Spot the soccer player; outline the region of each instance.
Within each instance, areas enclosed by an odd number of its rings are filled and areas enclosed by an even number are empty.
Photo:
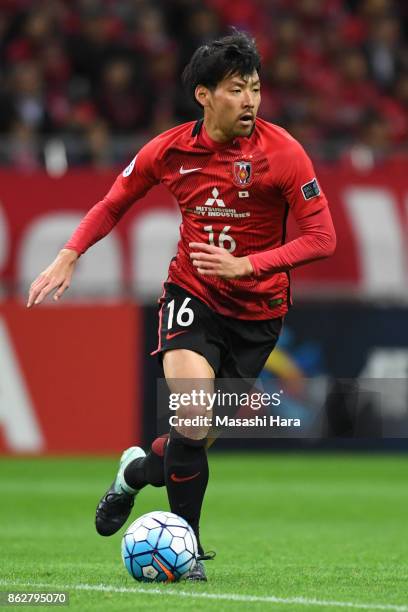
[[[160,301],[157,353],[160,358],[171,390],[178,390],[177,381],[206,381],[210,386],[215,377],[256,379],[278,339],[284,316],[291,302],[289,272],[293,268],[331,255],[335,247],[335,233],[326,199],[320,188],[311,162],[300,144],[283,129],[257,117],[260,100],[260,59],[254,40],[235,30],[231,35],[198,48],[183,73],[183,82],[189,94],[203,110],[203,119],[177,126],[156,137],[146,144],[118,177],[105,197],[91,208],[55,260],[31,285],[27,307],[40,303],[52,290],[57,301],[69,286],[77,260],[87,249],[111,230],[129,208],[152,187],[160,182],[167,186],[178,202],[182,216],[177,254],[170,262],[168,277]],[[191,428],[171,427],[169,437],[156,438],[147,454],[136,446],[123,452],[116,478],[96,509],[96,529],[103,536],[117,532],[129,517],[136,495],[145,485],[166,486],[171,510],[189,521],[197,536],[200,556],[189,577],[193,580],[206,580],[199,530],[200,512],[208,480],[207,445],[208,427]],[[301,232],[298,238],[285,243],[286,221],[290,210]],[[183,416],[205,415],[207,406],[184,407]]]

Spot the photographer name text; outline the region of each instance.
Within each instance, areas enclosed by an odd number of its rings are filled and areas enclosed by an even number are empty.
[[[284,418],[277,415],[267,415],[261,416],[257,415],[253,417],[241,417],[215,416],[214,418],[207,416],[196,416],[192,418],[183,418],[173,414],[169,419],[170,426],[199,427],[276,427],[280,428],[297,427],[301,427],[301,420],[297,418]]]

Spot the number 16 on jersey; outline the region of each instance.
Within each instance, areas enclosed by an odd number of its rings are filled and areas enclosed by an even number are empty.
[[[215,246],[226,249],[228,252],[232,253],[236,248],[236,242],[233,237],[228,234],[228,233],[232,226],[225,226],[220,233],[218,237],[218,245],[215,241],[216,236],[212,225],[208,225],[203,228],[203,230],[209,233],[209,244]]]

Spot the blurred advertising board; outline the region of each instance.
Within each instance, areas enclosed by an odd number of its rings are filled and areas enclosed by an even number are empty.
[[[364,171],[358,171],[346,163],[316,166],[317,175],[328,197],[337,233],[338,243],[335,255],[329,259],[299,268],[294,273],[296,294],[305,297],[327,297],[334,296],[395,299],[408,297],[407,268],[407,217],[408,183],[406,174],[407,158],[398,158]],[[106,194],[116,175],[116,171],[72,170],[60,178],[52,178],[43,173],[23,175],[4,170],[0,170],[0,292],[9,295],[24,293],[34,276],[51,261],[75,228],[86,211]],[[174,197],[162,186],[157,186],[132,207],[109,236],[97,244],[80,260],[75,279],[70,291],[70,295],[118,295],[132,293],[139,301],[149,303],[158,296],[171,258],[175,253],[179,234],[180,217]],[[289,222],[289,239],[297,232]]]
[[[293,421],[286,426],[269,428],[225,429],[216,444],[216,448],[335,448],[342,448],[345,442],[355,449],[408,449],[408,308],[403,306],[385,306],[365,303],[328,301],[298,302],[287,315],[279,341],[266,363],[263,371],[251,391],[280,395],[279,404],[270,404],[267,410],[256,408],[256,412],[238,410],[233,416],[270,416]],[[144,389],[145,405],[158,407],[156,411],[150,409],[144,416],[145,439],[149,440],[168,429],[168,420],[162,409],[160,394],[160,378],[163,374],[155,360],[147,356],[157,343],[157,306],[145,307]],[[227,381],[227,391],[240,391],[234,381]],[[213,414],[220,414],[218,404]]]
[[[46,305],[30,310],[20,303],[10,301],[0,304],[0,453],[85,453],[109,453],[118,452],[140,440],[141,426],[140,391],[138,383],[140,366],[138,345],[141,329],[139,309],[135,305],[124,303],[100,305]]]

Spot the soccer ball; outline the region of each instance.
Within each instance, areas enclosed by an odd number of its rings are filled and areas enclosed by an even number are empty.
[[[122,539],[122,556],[125,566],[132,577],[139,581],[148,582],[169,582],[178,580],[186,576],[195,564],[197,555],[197,540],[191,527],[184,519],[174,513],[161,511],[155,511],[146,514],[139,518],[130,525]]]

